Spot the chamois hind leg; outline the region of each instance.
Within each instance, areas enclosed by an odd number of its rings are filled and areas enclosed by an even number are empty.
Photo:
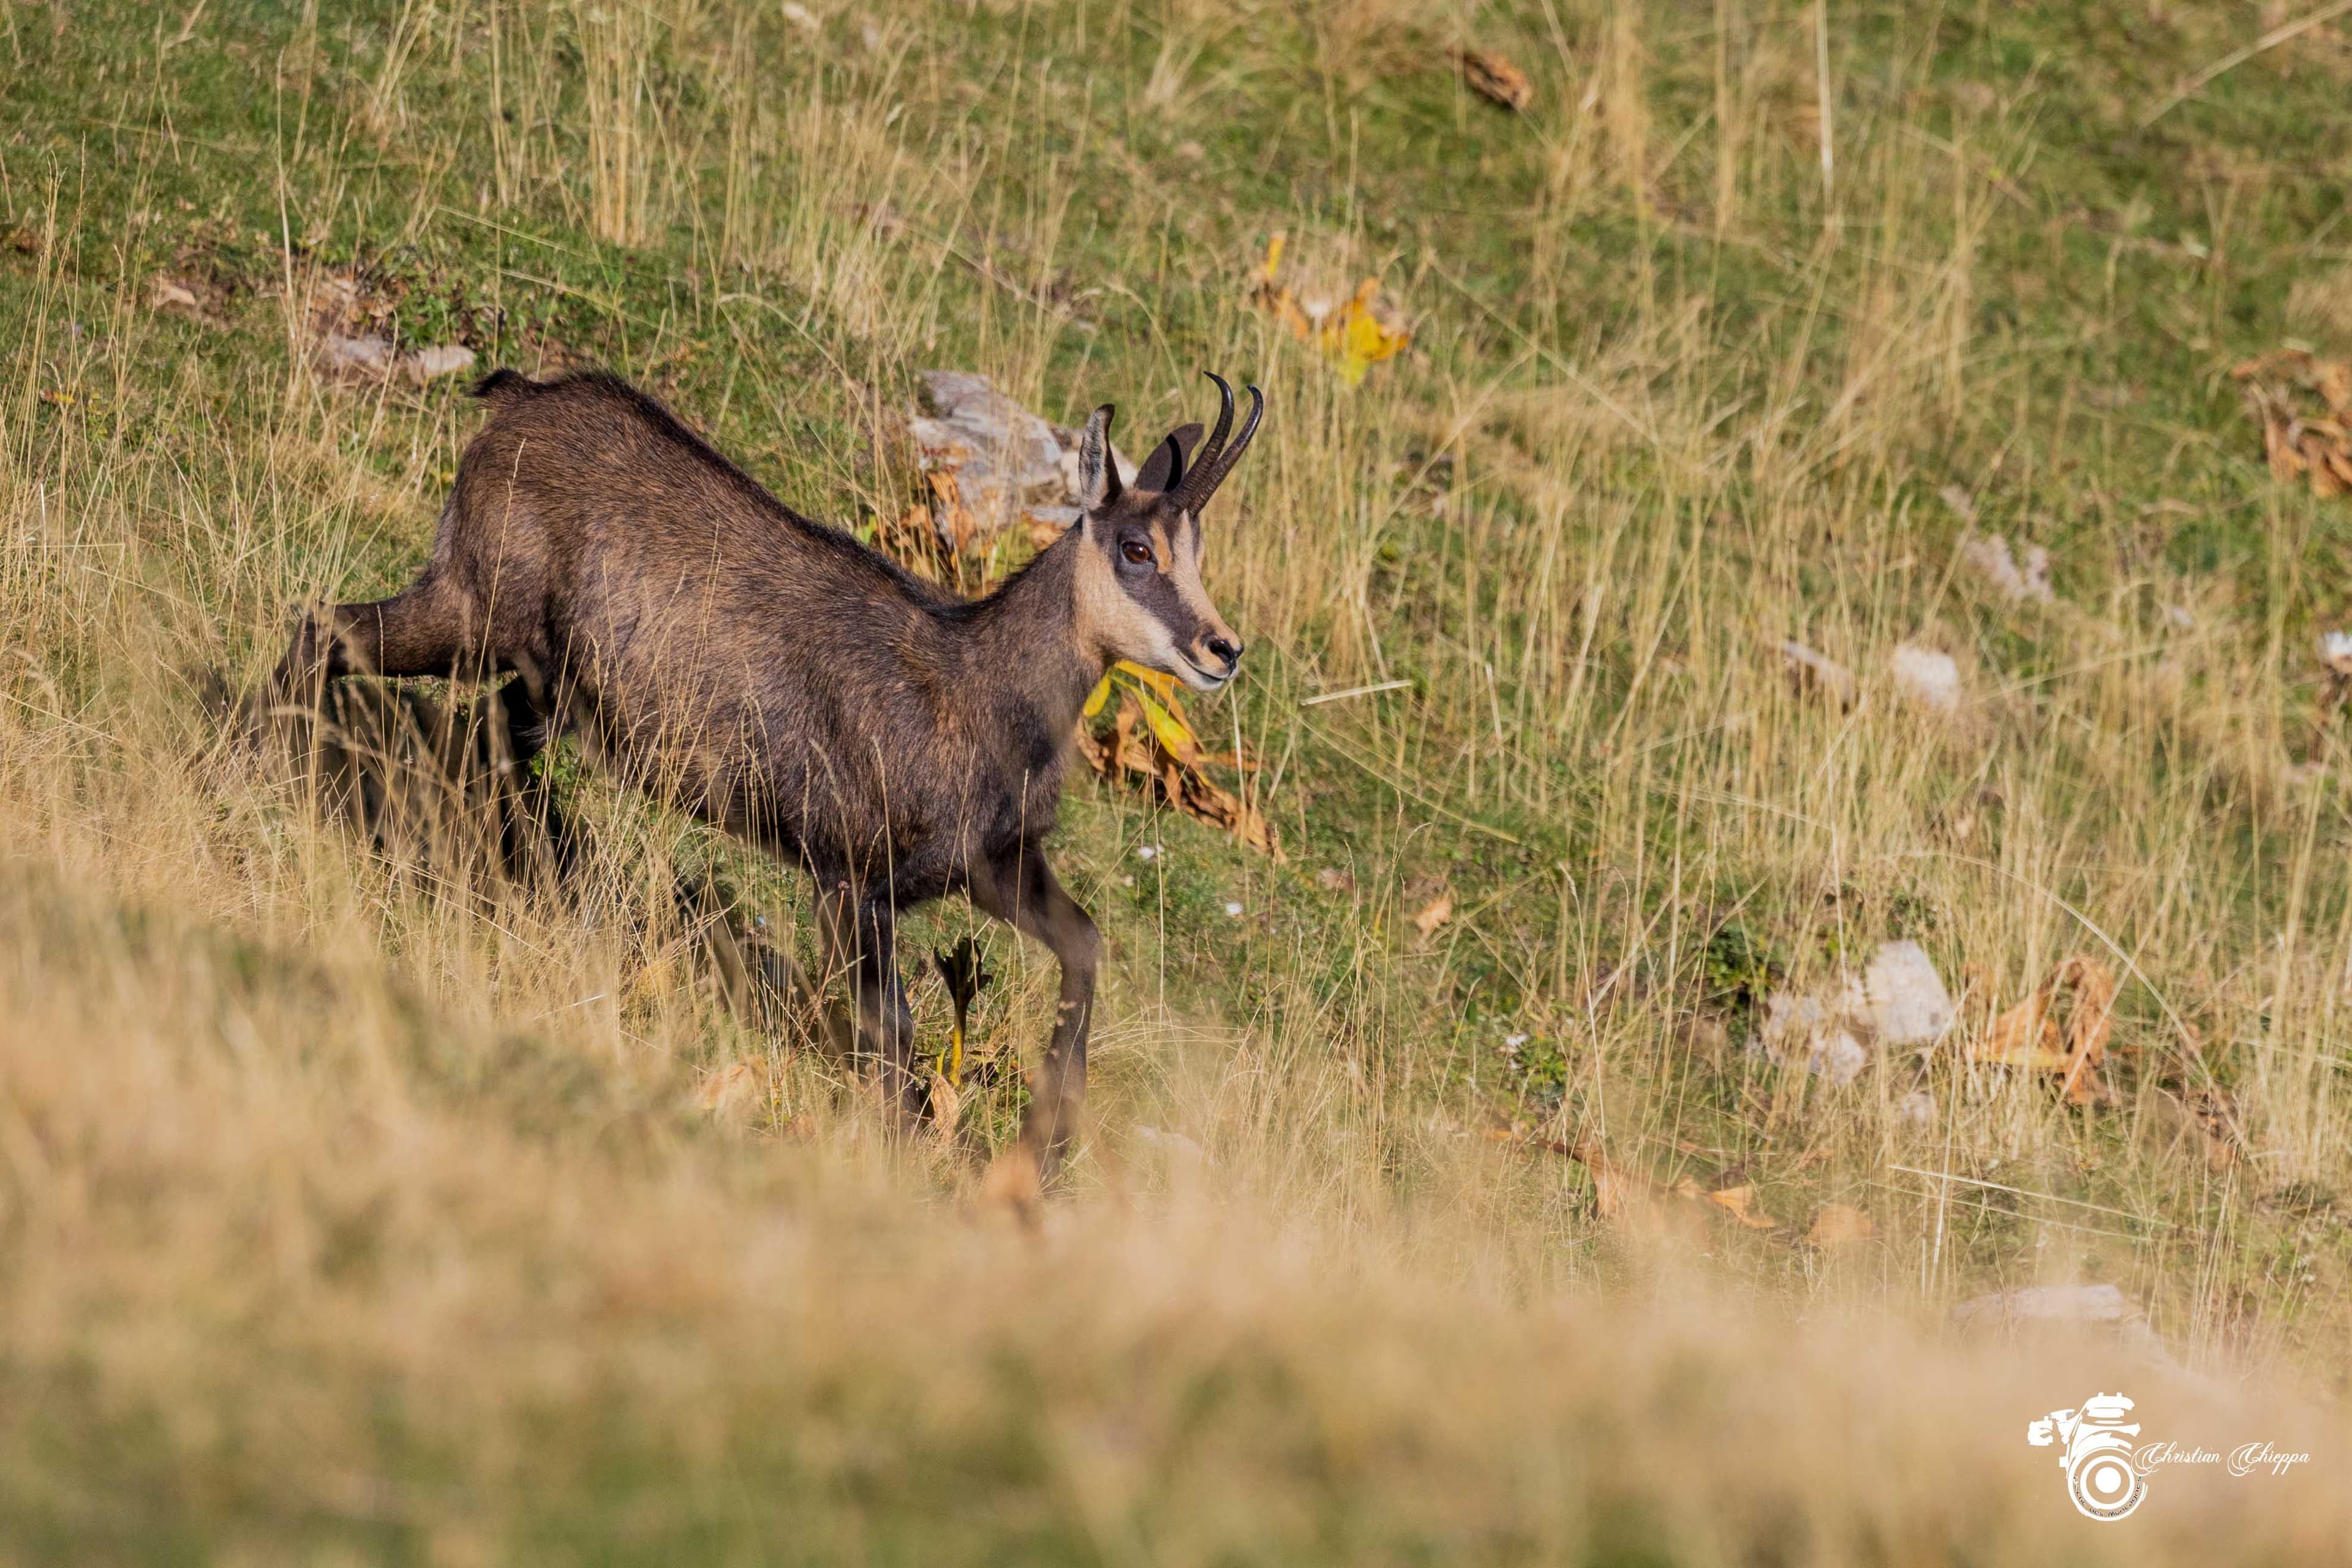
[[[818,915],[828,981],[835,974],[847,975],[854,1003],[849,1030],[853,1058],[859,1066],[877,1068],[886,1101],[895,1109],[902,1127],[912,1127],[919,1113],[924,1089],[913,1069],[914,1020],[899,977],[895,952],[895,914],[886,896],[871,896],[843,882],[819,896]]]
[[[1032,844],[992,866],[988,876],[972,878],[971,893],[983,910],[1044,943],[1054,953],[1061,971],[1055,1022],[1024,1123],[1023,1140],[1037,1161],[1041,1178],[1052,1178],[1076,1136],[1085,1097],[1087,1042],[1100,952],[1099,933],[1091,918],[1058,881],[1039,847]]]
[[[330,682],[349,673],[396,676],[454,675],[467,666],[490,667],[494,662],[475,646],[464,595],[446,577],[430,572],[407,590],[383,601],[334,605],[306,614],[270,682],[278,700],[315,706]]]

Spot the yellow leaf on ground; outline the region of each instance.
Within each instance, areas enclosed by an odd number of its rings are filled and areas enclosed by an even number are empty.
[[[1848,1205],[1832,1203],[1822,1205],[1816,1212],[1806,1237],[1807,1243],[1818,1247],[1832,1247],[1864,1241],[1874,1235],[1875,1224],[1865,1211]]]
[[[1350,386],[1360,384],[1371,365],[1399,354],[1411,342],[1410,333],[1383,322],[1374,312],[1374,304],[1380,290],[1379,279],[1366,278],[1355,295],[1323,330],[1322,345],[1338,365],[1342,380]]]
[[[1278,283],[1276,276],[1283,252],[1283,236],[1276,235],[1269,244],[1266,260],[1255,291],[1255,301],[1302,342],[1313,342],[1338,369],[1344,384],[1360,385],[1371,365],[1394,356],[1411,343],[1411,332],[1385,320],[1380,307],[1381,281],[1376,278],[1364,278],[1349,299],[1334,310],[1318,302],[1303,307],[1291,289]]]
[[[1112,690],[1112,679],[1110,673],[1107,672],[1088,696],[1082,709],[1082,718],[1091,719],[1098,715],[1107,704]]]
[[[1154,697],[1146,693],[1138,693],[1143,713],[1154,737],[1166,751],[1181,763],[1189,763],[1198,756],[1200,749],[1197,738],[1187,725]]]

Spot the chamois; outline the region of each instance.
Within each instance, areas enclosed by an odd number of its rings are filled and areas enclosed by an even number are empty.
[[[1200,424],[1173,430],[1124,485],[1109,448],[1113,405],[1096,407],[1080,441],[1081,519],[991,595],[972,601],[949,594],[842,532],[791,510],[643,392],[603,373],[537,382],[501,368],[476,386],[493,416],[466,448],[428,562],[413,585],[389,599],[306,613],[272,680],[281,700],[313,703],[342,675],[516,677],[501,693],[522,762],[569,728],[622,778],[813,874],[826,971],[851,976],[855,1051],[878,1068],[905,1120],[917,1117],[925,1093],[913,1069],[913,1026],[893,952],[896,915],[953,891],[1049,947],[1060,965],[1059,1007],[1023,1137],[1046,1173],[1056,1168],[1076,1130],[1099,949],[1097,926],[1052,874],[1045,854],[1082,703],[1112,662],[1128,658],[1212,693],[1234,679],[1244,647],[1202,589],[1201,511],[1253,440],[1265,409],[1258,389],[1237,436],[1232,387],[1214,374],[1222,410],[1195,462]]]

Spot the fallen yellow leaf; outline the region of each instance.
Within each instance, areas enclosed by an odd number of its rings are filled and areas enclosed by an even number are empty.
[[[1197,738],[1187,725],[1153,696],[1139,691],[1137,698],[1155,740],[1181,763],[1190,763],[1197,758],[1200,749]]]
[[[1276,279],[1286,237],[1278,233],[1269,240],[1266,257],[1255,291],[1255,301],[1302,342],[1313,342],[1336,366],[1345,384],[1360,385],[1371,365],[1395,356],[1411,343],[1411,332],[1382,319],[1378,307],[1381,285],[1377,278],[1365,278],[1347,302],[1330,310],[1317,305],[1312,313]]]

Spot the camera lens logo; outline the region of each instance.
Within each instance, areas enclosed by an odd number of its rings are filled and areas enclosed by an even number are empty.
[[[2125,1422],[2135,1403],[2122,1394],[2101,1394],[2085,1400],[2079,1408],[2053,1411],[2048,1417],[2029,1423],[2026,1440],[2034,1447],[2063,1447],[2058,1461],[2066,1473],[2068,1492],[2079,1512],[2101,1522],[2119,1521],[2133,1512],[2147,1494],[2147,1478],[2135,1467],[2133,1440],[2142,1429],[2137,1422]]]

